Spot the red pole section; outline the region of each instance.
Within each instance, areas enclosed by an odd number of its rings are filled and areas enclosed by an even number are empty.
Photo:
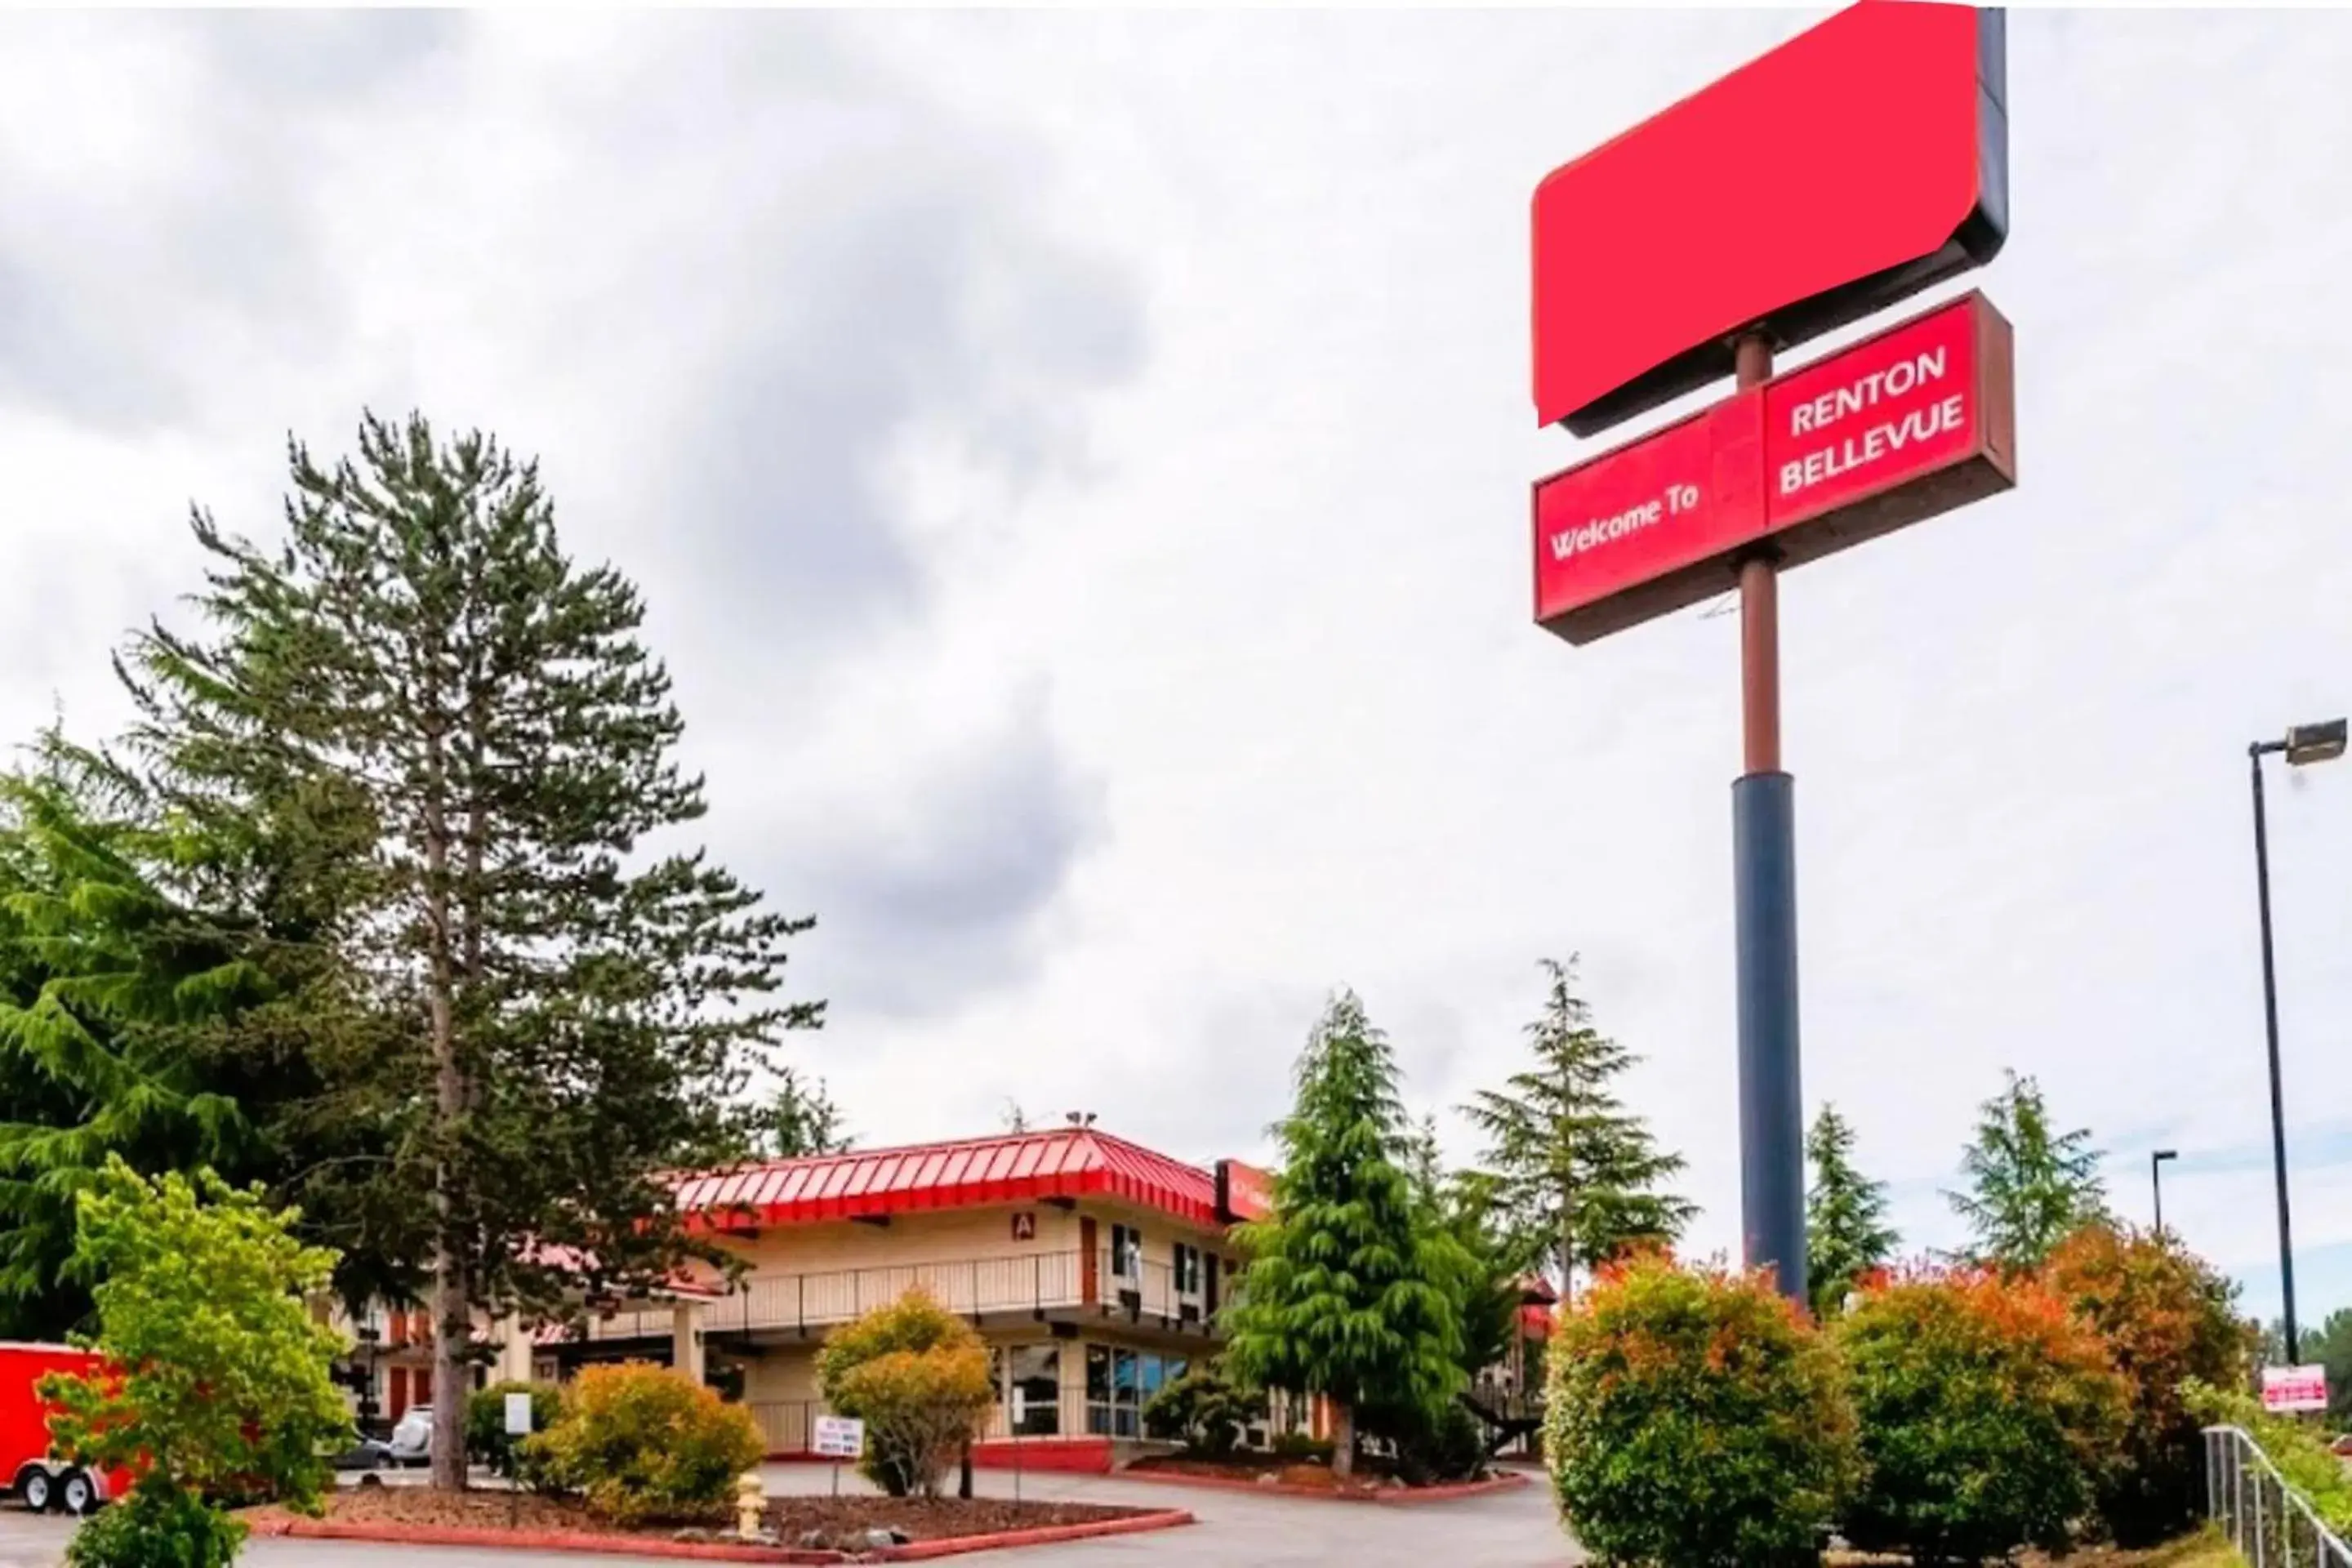
[[[1778,653],[1777,571],[1769,553],[1760,552],[1741,562],[1738,575],[1741,626],[1743,771],[1747,775],[1781,772],[1780,684]],[[1772,350],[1769,339],[1756,332],[1739,338],[1735,347],[1736,384],[1741,390],[1764,384],[1772,374]]]

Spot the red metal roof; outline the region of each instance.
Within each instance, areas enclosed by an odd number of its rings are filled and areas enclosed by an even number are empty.
[[[680,1188],[680,1205],[719,1229],[796,1224],[1061,1198],[1108,1197],[1151,1208],[1205,1227],[1217,1226],[1213,1176],[1205,1171],[1093,1129],[1067,1129],[778,1161],[688,1177]]]

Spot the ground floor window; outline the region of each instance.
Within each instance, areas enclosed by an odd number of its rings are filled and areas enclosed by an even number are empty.
[[[1098,1344],[1087,1346],[1086,1393],[1088,1434],[1128,1438],[1141,1436],[1140,1409],[1168,1382],[1182,1375],[1188,1364],[1188,1358]]]
[[[1051,1343],[1016,1345],[1011,1349],[1007,1391],[1019,1396],[1013,1403],[1019,1417],[1011,1424],[1014,1435],[1048,1436],[1060,1435],[1060,1346]]]

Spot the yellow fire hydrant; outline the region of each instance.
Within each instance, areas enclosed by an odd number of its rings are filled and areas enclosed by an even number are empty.
[[[754,1471],[743,1474],[737,1482],[739,1537],[745,1541],[756,1541],[761,1534],[764,1515],[764,1488],[760,1475]]]

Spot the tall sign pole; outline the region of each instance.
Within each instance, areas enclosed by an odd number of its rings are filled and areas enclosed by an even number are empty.
[[[1859,321],[1994,258],[2008,234],[2006,34],[2000,11],[1914,0],[1864,0],[1546,176],[1532,204],[1533,391],[1538,422],[1588,437],[1731,375],[1732,396],[1537,482],[1531,497],[1536,623],[1579,646],[1713,597],[1736,579],[1740,606],[1744,767],[1733,786],[1736,999],[1744,1258],[1795,1301],[1807,1299],[1792,781],[1782,762],[1777,593],[1780,573],[2010,489],[2015,481],[2013,354],[2010,324],[1979,294],[1954,300],[1777,377],[1773,353]]]
[[[1749,1268],[1769,1268],[1782,1294],[1796,1300],[1808,1295],[1800,1060],[1792,778],[1782,766],[1779,658],[1777,548],[1768,540],[1750,547],[1738,560],[1744,770],[1733,785],[1738,1039],[1744,1261]],[[1772,376],[1771,342],[1760,333],[1748,333],[1735,345],[1736,381],[1739,389],[1761,388]]]

